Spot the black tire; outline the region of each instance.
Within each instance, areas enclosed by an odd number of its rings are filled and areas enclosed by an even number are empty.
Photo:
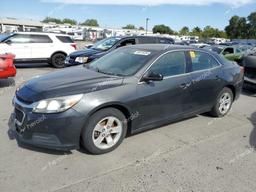
[[[65,67],[65,61],[66,55],[63,53],[58,53],[54,54],[51,58],[51,62],[50,63],[56,68],[61,68]]]
[[[82,136],[82,144],[85,149],[92,154],[98,155],[110,152],[117,148],[122,142],[126,135],[127,131],[127,122],[125,117],[123,113],[117,109],[113,108],[105,108],[95,113],[90,117],[88,122],[86,126],[84,128],[81,134]],[[122,125],[120,136],[119,140],[110,148],[106,149],[102,149],[96,146],[93,140],[94,134],[94,130],[96,126],[103,119],[108,117],[114,117],[118,119]],[[107,140],[103,140],[103,142],[105,141]]]
[[[224,88],[223,88],[221,92],[220,92],[218,96],[215,104],[210,113],[213,117],[225,117],[223,116],[227,115],[231,108],[234,100],[234,96],[232,90],[230,88],[226,87]],[[223,113],[220,110],[220,101],[224,94],[229,94],[230,96],[231,103],[230,104],[227,111]]]

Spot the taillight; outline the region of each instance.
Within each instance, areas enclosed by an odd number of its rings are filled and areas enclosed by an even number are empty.
[[[71,44],[72,47],[76,50],[77,49],[77,45],[75,44]]]
[[[245,70],[246,69],[242,66],[240,66],[241,73],[244,74]]]

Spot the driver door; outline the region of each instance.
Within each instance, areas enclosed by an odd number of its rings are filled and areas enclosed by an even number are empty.
[[[186,86],[189,82],[189,76],[190,75],[186,74],[187,70],[187,62],[186,55],[184,51],[179,51],[175,52],[170,52],[165,54],[156,61],[151,67],[148,72],[163,75],[163,80],[161,81],[140,82],[137,87],[137,93],[139,96],[138,104],[137,108],[140,115],[141,114],[140,118],[137,119],[137,124],[140,128],[149,126],[155,123],[178,118],[183,116],[186,101],[190,96]]]

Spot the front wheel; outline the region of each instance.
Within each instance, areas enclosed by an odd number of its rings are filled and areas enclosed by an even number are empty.
[[[126,136],[127,128],[127,122],[125,117],[122,112],[114,108],[107,108],[97,112],[90,117],[89,121],[84,129],[82,133],[82,143],[85,149],[89,151],[90,153],[95,154],[97,155],[106,153],[112,151],[118,147],[122,142],[125,136]]]
[[[215,106],[212,109],[211,114],[215,117],[224,117],[230,110],[232,106],[234,98],[233,92],[229,88],[225,87],[220,93],[218,96]]]

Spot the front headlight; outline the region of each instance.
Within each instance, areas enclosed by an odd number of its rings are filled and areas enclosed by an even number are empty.
[[[84,94],[78,94],[80,95],[76,95],[64,97],[54,98],[50,99],[42,100],[36,103],[36,105],[33,109],[33,112],[36,113],[59,113],[65,111],[69,109],[75,105],[82,99],[83,95]]]
[[[87,63],[88,59],[88,57],[77,57],[75,60],[75,62],[82,63]]]

